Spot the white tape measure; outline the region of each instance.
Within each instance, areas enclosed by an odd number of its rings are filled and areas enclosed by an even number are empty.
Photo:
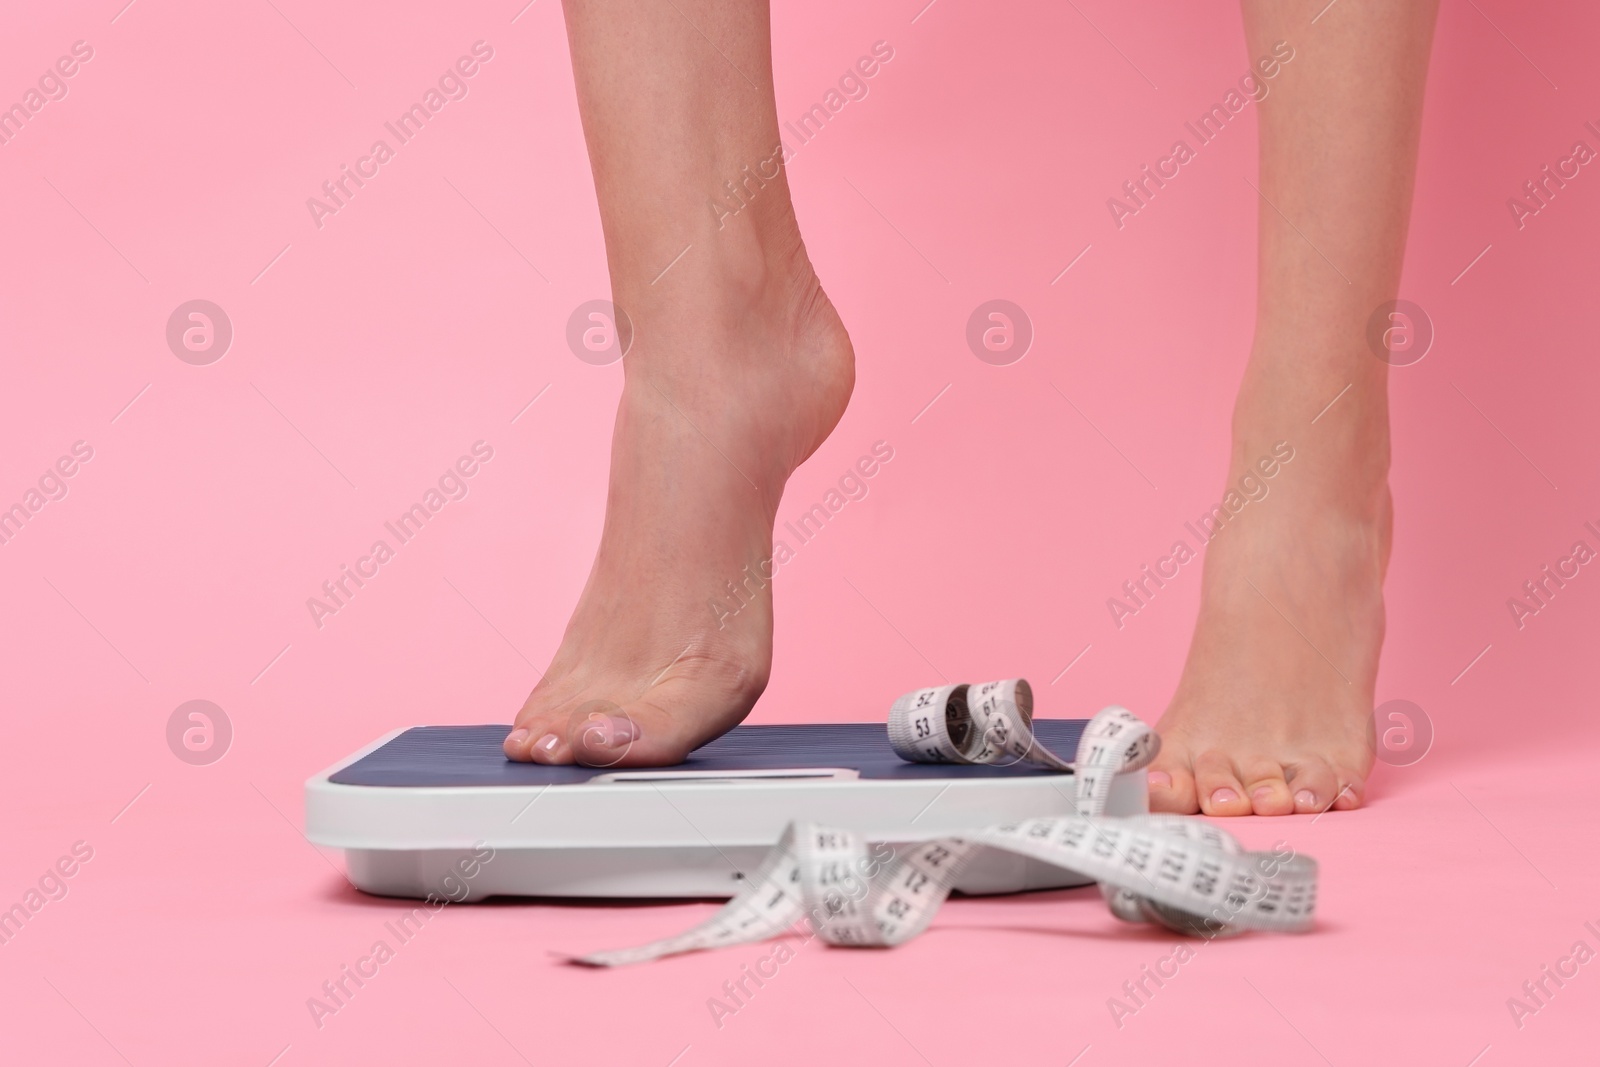
[[[926,929],[965,863],[983,847],[1008,850],[1097,880],[1113,914],[1128,922],[1153,922],[1182,933],[1216,938],[1254,929],[1293,932],[1311,928],[1318,868],[1310,857],[1246,852],[1232,835],[1198,819],[1167,815],[1114,818],[1103,815],[1113,776],[1140,770],[1156,757],[1160,741],[1151,728],[1121,707],[1106,707],[1088,723],[1071,764],[1042,747],[1032,734],[1032,692],[1025,679],[924,689],[902,696],[891,708],[887,733],[896,752],[908,761],[1001,764],[1027,762],[1075,775],[1077,814],[1030,819],[951,837],[896,844],[869,841],[849,830],[793,822],[741,891],[710,919],[679,935],[634,948],[592,953],[574,961],[595,966],[628,965],[679,953],[764,940],[789,932],[803,922],[826,943],[856,946],[894,946]]]

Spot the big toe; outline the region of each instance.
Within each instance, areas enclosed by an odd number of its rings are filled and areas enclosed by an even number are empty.
[[[1200,810],[1208,816],[1244,816],[1252,813],[1251,801],[1247,797],[1232,760],[1227,754],[1219,751],[1205,751],[1197,757],[1194,764],[1196,789]]]
[[[736,691],[698,679],[685,677],[663,679],[640,698],[620,706],[603,702],[578,709],[567,726],[566,738],[575,762],[595,767],[653,767],[679,764],[697,747],[733,728],[748,714],[760,692],[759,688]]]
[[[666,766],[682,762],[696,742],[685,728],[685,718],[654,700],[640,700],[624,706],[612,704],[584,709],[584,715],[574,715],[567,732],[567,742],[577,763],[594,767]]]
[[[1194,814],[1199,811],[1194,776],[1189,766],[1187,754],[1171,745],[1163,747],[1161,753],[1147,771],[1150,811],[1159,813]]]

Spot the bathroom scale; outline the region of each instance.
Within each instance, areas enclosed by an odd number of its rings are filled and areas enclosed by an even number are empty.
[[[459,902],[502,896],[629,898],[721,898],[733,896],[794,819],[855,829],[874,841],[895,843],[962,834],[1009,821],[1074,812],[1074,777],[1027,764],[1001,766],[905,762],[891,749],[884,723],[741,725],[694,751],[682,764],[661,768],[600,768],[513,762],[501,750],[509,725],[420,726],[391,732],[306,782],[306,834],[311,842],[345,851],[349,879],[364,892],[393,897],[445,897]],[[1011,853],[988,850],[965,869],[955,888],[965,894],[994,894],[1091,884],[1085,877]],[[1141,770],[1114,779],[1106,815],[1125,816],[1148,812],[1146,774]],[[1086,720],[1043,719],[1032,722],[1038,742],[1067,760],[1075,753]]]

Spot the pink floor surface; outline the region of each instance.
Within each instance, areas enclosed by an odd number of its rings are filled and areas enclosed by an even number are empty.
[[[1436,736],[1420,763],[1378,769],[1365,811],[1233,824],[1250,846],[1287,842],[1323,864],[1318,930],[1207,944],[1132,1015],[1109,1007],[1172,942],[1116,923],[1091,891],[949,903],[927,936],[892,952],[805,949],[730,1017],[707,1004],[764,951],[755,946],[607,973],[570,969],[550,955],[648,941],[706,916],[711,905],[596,907],[513,904],[446,908],[320,1027],[306,1002],[383,937],[402,905],[358,895],[299,833],[303,779],[396,725],[506,720],[554,650],[600,531],[608,437],[621,370],[574,359],[564,333],[574,308],[607,292],[599,230],[556,0],[389,6],[96,0],[8,10],[0,43],[0,104],[38,89],[39,106],[0,147],[6,238],[0,258],[0,508],[22,501],[30,516],[0,544],[1,906],[39,904],[0,946],[0,1061],[9,1064],[621,1063],[1202,1063],[1590,1064],[1600,997],[1600,871],[1593,790],[1598,580],[1585,565],[1532,615],[1507,604],[1600,524],[1594,324],[1600,191],[1586,164],[1533,214],[1507,204],[1580,141],[1600,147],[1596,15],[1563,3],[1445,0],[1435,45],[1403,296],[1423,307],[1437,334],[1427,358],[1392,372],[1397,525],[1379,700],[1414,701]],[[877,440],[895,456],[778,577],[778,660],[754,721],[876,720],[897,694],[938,678],[1031,677],[1044,715],[1086,715],[1114,701],[1154,720],[1175,684],[1199,592],[1194,566],[1118,627],[1105,604],[1222,495],[1230,404],[1251,335],[1257,199],[1251,106],[1120,229],[1105,205],[1251,65],[1233,4],[870,2],[780,6],[773,14],[779,116],[799,117],[881,40],[895,55],[789,164],[813,259],[855,338],[861,377],[845,423],[790,484],[779,518],[803,513]],[[316,619],[306,604],[479,440],[495,457],[336,614]],[[306,203],[479,40],[494,57],[334,215],[316,218]],[[1026,309],[1033,347],[1009,367],[980,362],[964,341],[972,309],[1000,297]],[[175,308],[196,298],[221,306],[234,331],[226,356],[205,366],[178,359],[164,332]],[[219,705],[232,728],[224,758],[193,766],[168,745],[173,710],[197,698]],[[1305,4],[1304,42],[1358,0]]]
[[[279,1063],[487,1063],[703,1064],[853,1062],[920,1063],[1143,1064],[1175,1058],[1187,1063],[1482,1064],[1589,1063],[1600,979],[1585,964],[1533,1014],[1511,1012],[1509,997],[1538,1008],[1520,987],[1571,954],[1575,942],[1600,945],[1600,874],[1591,856],[1600,816],[1571,806],[1571,783],[1595,758],[1589,746],[1553,757],[1531,752],[1385,778],[1380,801],[1361,813],[1238,823],[1244,843],[1262,849],[1284,842],[1320,860],[1323,876],[1318,930],[1303,936],[1252,935],[1203,945],[1141,1007],[1122,987],[1173,953],[1173,938],[1113,920],[1093,889],[949,902],[925,936],[893,951],[805,947],[741,1005],[722,989],[771,950],[755,945],[606,972],[568,967],[550,955],[645,942],[708,916],[713,904],[601,907],[500,904],[446,907],[404,944],[389,929],[407,907],[355,893],[284,821],[297,816],[294,783],[160,781],[113,825],[107,820],[127,798],[110,794],[59,804],[6,860],[14,896],[79,838],[95,847],[64,899],[50,904],[5,948],[6,1046],[28,1050],[16,1063],[265,1064],[289,1046]],[[306,1002],[383,939],[396,952],[337,1014],[316,1018]]]

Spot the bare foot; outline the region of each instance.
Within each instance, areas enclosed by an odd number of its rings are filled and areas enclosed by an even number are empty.
[[[1153,810],[1218,816],[1311,813],[1359,806],[1373,759],[1373,697],[1384,623],[1381,586],[1389,552],[1392,507],[1386,482],[1387,434],[1379,442],[1337,430],[1306,428],[1292,459],[1266,479],[1256,465],[1278,442],[1264,436],[1235,446],[1229,488],[1237,490],[1247,474],[1268,491],[1227,522],[1207,548],[1200,612],[1183,676],[1158,729],[1164,747],[1149,772]]]
[[[614,431],[606,518],[596,561],[555,657],[517,716],[504,748],[510,759],[612,766],[673,764],[744,718],[767,684],[772,652],[771,588],[760,565],[771,558],[774,516],[787,478],[822,442],[841,418],[853,386],[853,354],[847,334],[812,271],[791,213],[765,235],[731,229],[697,245],[658,285],[646,277],[614,280],[615,298],[633,319],[635,333]],[[747,604],[733,615],[711,601],[729,602],[731,582]]]

